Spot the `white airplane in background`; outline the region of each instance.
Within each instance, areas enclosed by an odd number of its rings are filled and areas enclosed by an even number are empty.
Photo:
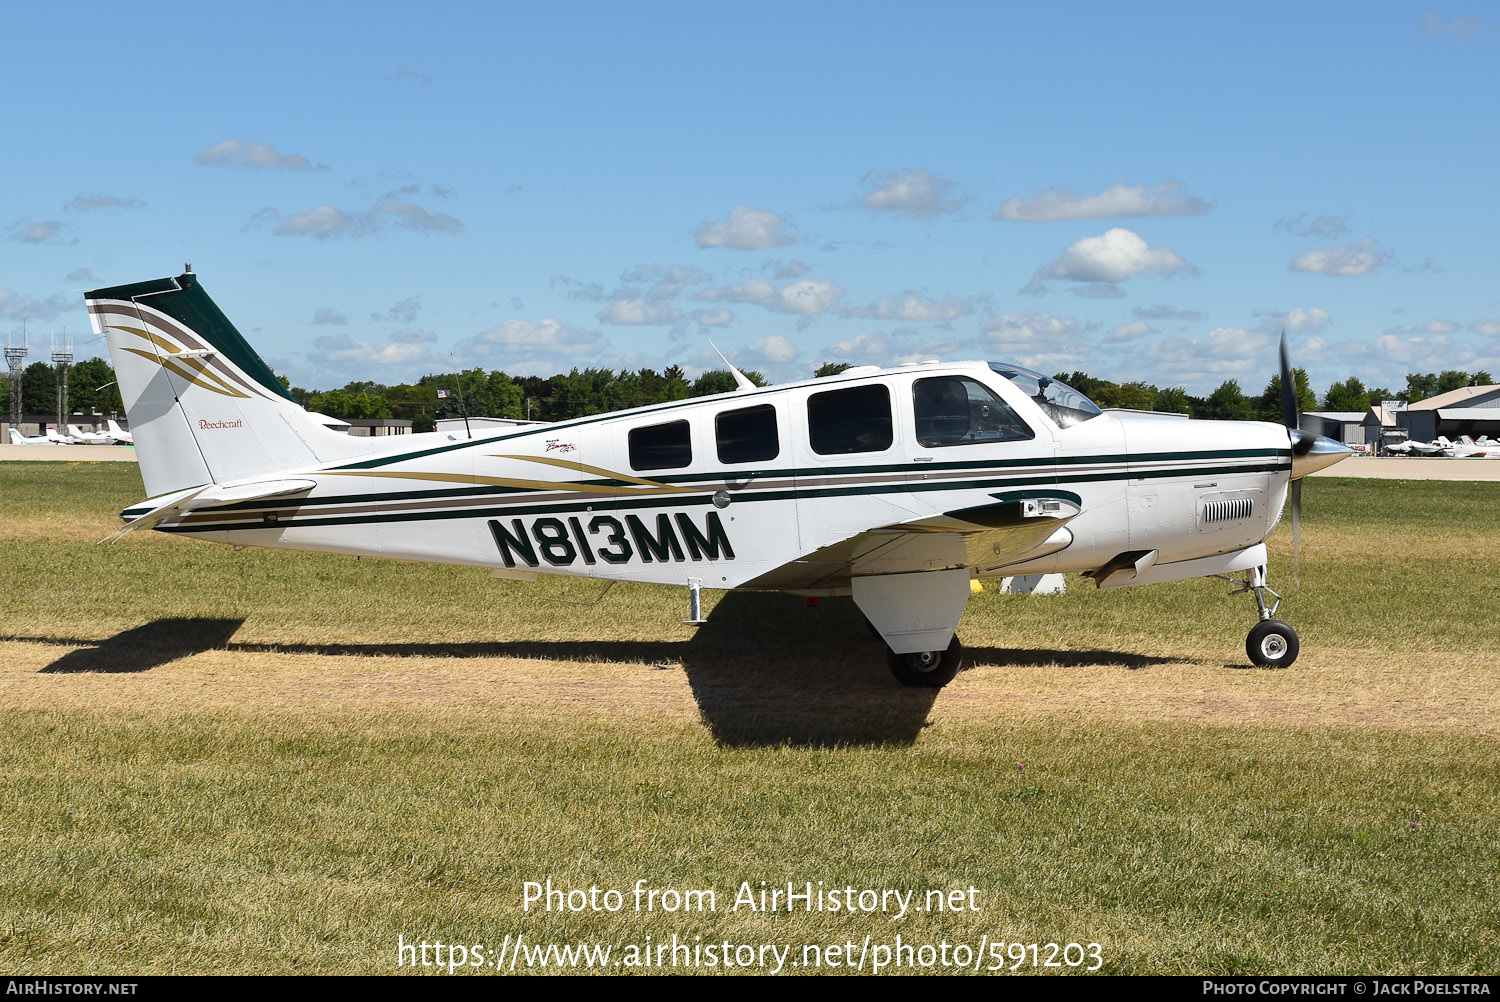
[[[115,439],[107,433],[95,432],[85,432],[73,424],[67,424],[68,435],[77,443],[93,445],[115,445]]]
[[[333,433],[308,416],[205,292],[190,268],[180,276],[90,291],[84,296],[96,333],[106,334],[149,499],[122,512],[126,531],[141,527],[217,542],[485,566],[505,577],[533,579],[539,572],[685,586],[696,622],[701,588],[779,590],[806,596],[849,595],[885,643],[890,670],[906,685],[941,686],[955,677],[963,654],[955,630],[976,578],[1080,571],[1107,589],[1209,576],[1230,580],[1255,598],[1260,616],[1245,646],[1256,665],[1290,665],[1300,651],[1296,631],[1274,617],[1281,599],[1267,584],[1267,537],[1279,521],[1290,486],[1295,540],[1300,511],[1300,479],[1351,454],[1342,444],[1298,431],[1294,385],[1282,339],[1283,423],[1206,421],[1101,409],[1064,384],[1016,365],[969,362],[854,368],[832,377],[758,389],[736,372],[739,391],[455,441],[444,433],[362,438]]]
[[[49,441],[54,444],[69,445],[78,444],[71,436],[60,433],[55,426],[48,426],[45,433]]]
[[[107,422],[108,431],[112,438],[119,444],[134,445],[132,433],[120,427],[118,423],[111,417]]]
[[[13,427],[9,429],[9,436],[11,444],[16,445],[55,445],[60,443],[53,441],[45,435],[32,437],[22,435],[18,430]]]

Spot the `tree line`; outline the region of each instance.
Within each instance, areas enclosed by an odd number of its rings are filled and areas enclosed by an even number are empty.
[[[68,406],[70,413],[116,415],[124,412],[113,370],[107,359],[96,357],[79,360],[70,366],[69,379]],[[23,368],[21,380],[21,408],[28,414],[52,414],[57,406],[57,369],[51,362],[37,361]],[[10,411],[10,388],[8,378],[0,378],[0,418],[8,419]]]
[[[637,369],[577,368],[548,377],[520,376],[480,368],[424,376],[413,383],[386,384],[357,380],[337,389],[309,390],[286,383],[292,396],[306,408],[339,419],[395,418],[413,421],[413,431],[431,430],[438,419],[474,416],[553,421],[731,391],[737,386],[729,370],[710,370],[690,381],[680,366],[658,371],[649,367]],[[1226,380],[1205,397],[1190,395],[1181,387],[1162,387],[1142,381],[1118,383],[1077,371],[1054,375],[1106,408],[1115,407],[1186,414],[1198,418],[1242,420],[1280,420],[1280,375],[1273,376],[1259,395],[1247,394],[1236,379]],[[1293,370],[1300,410],[1363,411],[1388,399],[1415,402],[1461,387],[1493,384],[1491,373],[1448,370],[1437,373],[1408,373],[1405,388],[1366,387],[1356,376],[1331,384],[1321,396],[1315,393],[1303,368]],[[114,415],[122,410],[112,368],[104,358],[88,358],[73,365],[70,375],[70,411]],[[29,413],[51,413],[56,401],[56,370],[50,362],[37,361],[26,367],[22,379],[23,404]],[[850,367],[850,363],[826,363],[813,370],[816,377],[832,376]],[[8,413],[8,384],[0,381],[0,413]],[[761,372],[744,373],[755,385],[769,385]]]

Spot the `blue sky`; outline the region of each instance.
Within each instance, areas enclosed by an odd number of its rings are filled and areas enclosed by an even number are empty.
[[[366,378],[390,383],[470,364],[545,375],[575,366],[713,368],[712,339],[737,363],[783,381],[807,376],[818,362],[988,358],[1207,391],[1228,377],[1258,391],[1274,369],[1274,338],[1284,326],[1318,390],[1349,375],[1397,389],[1412,370],[1500,368],[1496,171],[1500,161],[1500,5],[1435,8],[1419,4],[438,4],[274,4],[139,8],[99,5],[11,5],[0,91],[8,144],[0,169],[0,330],[18,340],[24,318],[39,349],[64,328],[91,354],[80,289],[171,275],[191,260],[207,288],[272,365],[310,389]]]

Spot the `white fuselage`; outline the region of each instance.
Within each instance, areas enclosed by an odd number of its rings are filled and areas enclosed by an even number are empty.
[[[758,587],[817,593],[847,592],[849,564],[829,550],[850,537],[1032,494],[1076,498],[1081,511],[1045,546],[973,565],[976,576],[1093,571],[1124,552],[1150,551],[1159,565],[1243,550],[1265,539],[1279,518],[1291,469],[1288,431],[1273,423],[1192,421],[1173,416],[1111,411],[1063,428],[1018,387],[980,363],[922,365],[683,401],[457,442],[436,434],[406,438],[400,453],[278,472],[316,484],[303,497],[250,502],[182,513],[157,528],[223,542],[485,566],[507,574],[551,573],[680,585],[695,580],[709,588]],[[954,373],[982,383],[1003,399],[1034,435],[1028,439],[923,446],[915,431],[913,383]],[[891,407],[889,442],[851,443],[862,451],[818,452],[808,424],[814,396],[867,384],[886,387]],[[725,442],[724,427],[752,410],[764,430],[759,447]]]

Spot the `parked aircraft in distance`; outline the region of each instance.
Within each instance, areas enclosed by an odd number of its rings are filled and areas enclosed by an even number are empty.
[[[113,445],[116,441],[111,434],[99,432],[85,432],[73,424],[67,424],[67,433],[75,443],[94,445]]]
[[[125,532],[140,526],[217,542],[486,566],[502,577],[530,579],[543,572],[687,587],[695,622],[701,588],[779,590],[806,596],[850,595],[886,645],[889,668],[906,685],[941,686],[955,677],[963,652],[955,632],[975,578],[1078,571],[1106,589],[1210,576],[1227,578],[1254,597],[1259,614],[1245,647],[1257,665],[1290,665],[1300,650],[1296,631],[1274,617],[1281,599],[1268,585],[1266,538],[1279,522],[1290,486],[1295,537],[1302,477],[1350,455],[1346,446],[1298,430],[1294,386],[1282,339],[1283,423],[1188,420],[1159,414],[1104,410],[1057,380],[1010,363],[930,362],[885,369],[862,365],[832,377],[758,389],[736,372],[740,390],[455,441],[447,434],[354,438],[327,430],[303,410],[205,292],[190,268],[181,276],[93,290],[84,296],[96,333],[106,334],[149,499],[124,510]]]
[[[117,422],[112,418],[106,420],[109,434],[114,438],[117,443],[128,445],[133,445],[133,437],[131,432],[121,428]]]
[[[32,437],[23,435],[13,426],[9,431],[10,442],[14,445],[55,445],[60,443],[45,435]]]

